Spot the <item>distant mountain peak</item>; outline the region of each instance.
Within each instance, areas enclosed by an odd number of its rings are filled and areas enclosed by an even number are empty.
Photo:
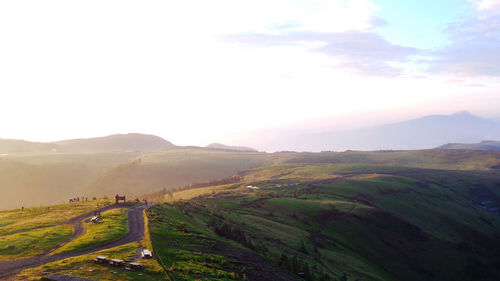
[[[101,137],[82,139],[63,140],[63,141],[54,142],[54,144],[60,145],[63,150],[73,151],[74,152],[85,153],[121,151],[141,151],[146,152],[159,151],[174,147],[174,145],[168,141],[160,137],[154,135],[135,133],[129,133],[127,134],[117,134]]]
[[[500,123],[493,120],[474,115],[467,111],[460,111],[450,115],[438,114],[425,116],[418,118],[395,123],[344,131],[330,131],[315,133],[298,134],[292,138],[280,139],[276,141],[278,148],[284,150],[314,151],[331,150],[337,151],[352,150],[385,150],[389,149],[402,150],[435,148],[447,143],[474,143],[490,139],[500,139]]]
[[[101,137],[74,139],[43,143],[32,142],[20,140],[0,139],[0,153],[53,153],[57,152],[70,153],[92,153],[115,152],[134,151],[149,152],[160,151],[175,147],[172,143],[160,137],[152,135],[133,133],[127,134],[117,134]]]
[[[458,111],[451,115],[456,116],[475,116],[472,113],[466,110],[460,110],[462,111]]]
[[[229,150],[237,151],[252,152],[257,152],[257,150],[253,148],[244,146],[231,146],[218,143],[213,143],[206,146],[208,148],[216,149]]]
[[[499,151],[500,149],[500,141],[486,140],[485,140],[478,143],[448,143],[437,148],[439,149],[443,149],[474,150],[480,150]]]

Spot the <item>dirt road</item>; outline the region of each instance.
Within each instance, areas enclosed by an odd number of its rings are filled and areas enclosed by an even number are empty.
[[[25,269],[40,266],[47,263],[71,257],[79,256],[101,250],[115,247],[121,245],[142,240],[145,233],[143,211],[147,206],[143,205],[131,207],[126,205],[118,205],[114,205],[101,209],[101,211],[117,208],[130,208],[128,215],[129,232],[124,236],[119,239],[109,243],[78,252],[49,255],[50,251],[41,255],[24,259],[8,261],[0,261],[0,280],[8,280],[21,271]],[[73,224],[75,227],[75,232],[70,241],[80,236],[83,232],[82,220],[94,214],[91,212],[86,214],[79,216],[62,223],[60,224]]]

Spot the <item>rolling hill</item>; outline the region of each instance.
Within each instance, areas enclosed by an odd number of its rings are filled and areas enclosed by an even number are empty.
[[[102,137],[83,139],[77,139],[54,142],[55,145],[58,145],[58,150],[63,152],[78,153],[91,153],[114,152],[123,152],[132,151],[147,152],[160,151],[175,147],[173,144],[157,136],[131,133],[129,134],[119,134]]]
[[[52,143],[31,142],[22,140],[10,139],[0,139],[0,154],[25,153],[50,153],[54,152],[59,147]]]
[[[154,135],[137,134],[132,133],[130,134],[118,134],[102,137],[82,139],[75,139],[44,143],[40,142],[31,142],[22,140],[4,139],[0,139],[0,154],[36,154],[59,153],[93,153],[116,152],[138,151],[145,152],[160,151],[175,147],[172,143]]]
[[[213,143],[208,145],[207,144],[206,148],[218,149],[227,150],[240,151],[253,152],[257,152],[257,150],[253,148],[244,146],[231,146],[218,143]]]
[[[238,264],[236,274],[244,274],[252,280],[292,280],[286,273],[272,274],[264,262],[256,266],[257,258],[248,258],[257,255],[285,270],[299,280],[360,280],[373,281],[426,280],[454,281],[499,280],[500,218],[497,211],[500,204],[499,174],[490,172],[433,170],[376,165],[336,164],[288,164],[259,168],[243,173],[243,182],[231,184],[184,190],[164,196],[168,204],[160,204],[149,210],[151,237],[160,257],[166,260],[171,274],[176,277],[207,280],[214,277],[209,269],[217,266],[194,257],[201,254],[217,254],[229,260],[228,264]],[[169,247],[172,240],[179,241],[176,247]],[[194,272],[187,268],[198,268]]]
[[[451,143],[438,147],[438,149],[451,149],[470,150],[481,150],[496,151],[500,151],[500,141],[482,141],[478,143]]]
[[[447,143],[464,143],[479,142],[486,139],[500,139],[500,122],[478,117],[466,112],[461,112],[451,115],[433,115],[407,121],[380,126],[370,127],[346,131],[329,131],[306,134],[298,134],[292,137],[278,138],[271,143],[260,145],[263,149],[276,150],[283,149],[301,151],[319,151],[332,150],[336,151],[353,150],[403,150],[426,149],[434,148]]]
[[[140,195],[164,188],[170,188],[187,185],[193,183],[210,181],[231,176],[240,171],[274,163],[271,156],[264,153],[217,150],[202,148],[177,148],[162,152],[144,154],[128,162],[114,166],[104,172],[99,179],[87,187],[90,192],[101,195],[106,195],[118,193],[125,193],[135,195]]]
[[[103,153],[99,154],[56,154],[34,155],[10,155],[0,157],[0,209],[19,208],[23,206],[34,206],[54,204],[65,202],[70,198],[86,196],[90,197],[95,196],[87,191],[87,187],[101,176],[102,172],[111,167],[120,163],[127,162],[138,155],[134,153]]]
[[[103,153],[81,153],[77,154],[65,153],[4,155],[0,157],[0,189],[2,193],[0,200],[0,209],[61,203],[76,196],[113,196],[118,193],[133,197],[165,188],[169,189],[194,183],[206,182],[232,176],[238,172],[258,167],[279,164],[353,164],[388,165],[402,167],[465,170],[496,170],[500,168],[500,151],[446,150],[441,149],[414,151],[380,151],[372,152],[350,151],[346,152],[298,153],[293,152],[279,153],[245,152],[192,147],[187,148],[176,147],[160,152],[125,152]]]

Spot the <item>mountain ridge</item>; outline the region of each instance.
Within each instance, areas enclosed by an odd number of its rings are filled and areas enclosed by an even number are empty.
[[[310,151],[319,151],[332,150],[336,151],[355,150],[407,150],[432,149],[447,143],[468,143],[479,142],[486,139],[500,139],[500,122],[476,116],[465,111],[449,115],[430,115],[404,121],[377,126],[373,126],[350,130],[338,131],[328,131],[304,134],[298,133],[293,137],[280,138],[261,146],[275,149],[279,146],[281,150]]]
[[[441,146],[436,149],[449,149],[468,150],[485,150],[500,151],[500,141],[486,140],[485,140],[478,143],[449,143]]]
[[[259,151],[251,147],[243,146],[235,146],[227,145],[219,143],[212,143],[204,147],[214,149],[229,150],[233,151],[252,152],[257,152]]]
[[[19,153],[92,153],[115,152],[133,151],[148,152],[160,151],[175,147],[172,143],[160,137],[153,135],[134,133],[116,134],[100,137],[72,139],[50,142],[33,142],[24,140],[8,139],[0,139],[0,154]]]

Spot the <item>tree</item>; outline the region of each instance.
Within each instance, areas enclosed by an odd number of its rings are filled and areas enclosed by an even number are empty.
[[[300,251],[307,254],[307,252],[304,241],[302,239],[301,242],[301,246]]]

